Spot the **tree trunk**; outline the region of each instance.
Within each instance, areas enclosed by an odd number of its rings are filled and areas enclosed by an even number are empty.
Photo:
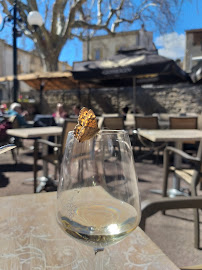
[[[45,70],[48,71],[58,71],[58,57],[57,55],[53,55],[51,56],[45,56],[44,60],[45,64]]]
[[[36,41],[38,42],[37,47],[40,57],[42,60],[42,64],[44,68],[45,71],[58,71],[58,61],[59,55],[63,46],[63,43],[65,43],[65,41],[61,42],[62,41],[58,39],[60,38],[55,38],[55,40],[52,36],[52,39],[48,37],[47,39],[43,38],[40,38]]]

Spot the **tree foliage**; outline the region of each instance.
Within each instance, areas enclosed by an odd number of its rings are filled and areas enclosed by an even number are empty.
[[[78,38],[81,40],[86,40],[86,32],[90,31],[91,35],[99,34],[100,31],[104,32],[107,34],[112,34],[120,30],[121,25],[129,25],[139,21],[145,24],[152,23],[158,26],[161,31],[171,28],[174,24],[182,3],[184,1],[190,1],[188,0],[18,0],[18,10],[22,19],[25,21],[25,27],[29,30],[24,33],[33,40],[47,70],[52,71],[57,70],[57,63],[61,51],[67,41],[74,38]],[[28,14],[31,10],[36,10],[40,12],[44,20],[44,25],[35,31],[29,26],[26,19]],[[10,14],[10,8],[13,4],[14,0],[0,0],[3,7],[3,12],[8,15]]]

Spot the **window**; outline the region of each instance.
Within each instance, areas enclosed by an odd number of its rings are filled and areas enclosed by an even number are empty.
[[[98,49],[95,49],[95,60],[100,60],[101,58],[101,51],[98,47]]]
[[[202,33],[201,32],[197,32],[193,34],[193,45],[196,46],[200,46],[202,43]]]

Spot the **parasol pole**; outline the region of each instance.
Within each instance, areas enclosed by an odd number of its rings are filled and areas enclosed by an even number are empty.
[[[88,106],[90,109],[91,105],[91,96],[92,92],[91,91],[91,87],[89,87],[88,90]]]
[[[39,94],[40,98],[39,96],[40,110],[42,107],[43,93],[43,91],[45,84],[44,80],[42,80],[40,84],[40,93]]]
[[[78,96],[79,104],[81,104],[81,94],[80,87],[81,89],[80,83],[79,81],[78,86]]]
[[[133,79],[133,111],[135,115],[136,107],[136,77],[135,76],[131,79]]]
[[[119,85],[117,88],[117,109],[119,114],[119,108],[120,110],[119,106],[120,108],[119,103]]]

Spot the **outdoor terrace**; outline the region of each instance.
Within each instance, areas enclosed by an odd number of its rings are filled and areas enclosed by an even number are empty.
[[[194,265],[202,263],[201,250],[194,249],[193,224],[192,219],[193,217],[192,212],[194,211],[190,210],[177,210],[167,211],[167,215],[163,217],[160,212],[147,220],[146,232],[148,235],[163,251],[177,266]],[[20,149],[19,158],[19,163],[15,165],[10,152],[0,155],[0,196],[5,196],[21,194],[33,194],[33,184],[32,182],[24,184],[25,179],[33,177],[33,151],[29,147],[34,143],[30,140],[24,140],[25,149]],[[159,165],[156,165],[150,157],[135,164],[139,181],[139,185],[141,200],[142,201],[146,199],[158,198],[161,196],[150,192],[150,189],[161,189],[162,187],[163,170],[162,163],[162,155],[159,156]],[[42,167],[41,165],[39,175],[42,174]]]

